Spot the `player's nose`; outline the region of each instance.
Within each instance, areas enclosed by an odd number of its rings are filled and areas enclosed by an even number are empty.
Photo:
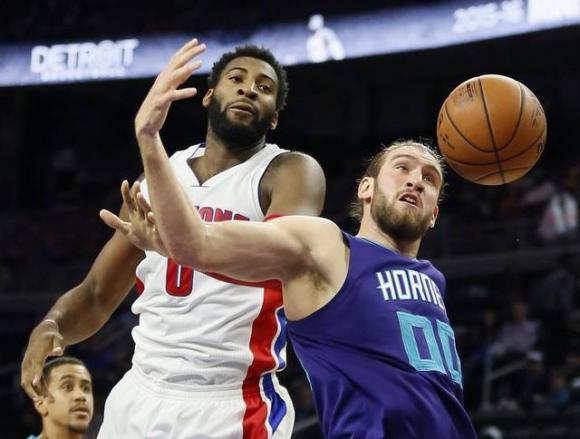
[[[246,85],[241,85],[237,92],[239,96],[244,96],[248,98],[253,100],[254,99],[258,96],[255,83],[250,84]]]
[[[424,185],[423,176],[421,172],[413,171],[408,174],[408,177],[406,182],[406,186],[419,192],[423,191],[425,187]]]
[[[73,396],[75,401],[86,401],[87,399],[87,397],[86,392],[79,388],[80,389],[75,390],[75,392]]]

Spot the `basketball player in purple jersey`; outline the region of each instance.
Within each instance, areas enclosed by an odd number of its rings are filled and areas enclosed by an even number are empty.
[[[289,439],[294,422],[294,412],[288,393],[277,381],[276,371],[284,368],[286,335],[281,293],[266,286],[226,283],[179,265],[155,251],[155,246],[137,248],[121,233],[115,233],[99,255],[83,282],[62,296],[32,332],[22,366],[22,386],[32,398],[40,397],[42,365],[48,356],[61,355],[66,346],[82,341],[98,331],[129,292],[137,277],[138,296],[132,303],[132,311],[139,316],[139,323],[132,331],[135,348],[131,368],[113,389],[107,399],[99,439],[135,439],[152,438],[175,439],[215,438],[226,439]],[[318,215],[322,208],[325,189],[324,175],[318,163],[307,155],[288,151],[266,141],[266,134],[276,127],[288,90],[285,71],[269,51],[253,46],[244,46],[225,54],[214,64],[209,80],[209,88],[201,101],[208,110],[208,130],[204,142],[174,153],[170,160],[180,183],[198,206],[204,221],[215,222],[234,219],[260,221],[271,215]],[[180,49],[156,79],[137,116],[138,135],[159,137],[160,124],[142,118],[149,110],[163,112],[163,121],[174,98],[194,96],[194,88],[176,90],[175,84],[182,82],[200,67],[200,63],[185,63],[204,52],[206,46],[193,39]],[[146,178],[142,186],[144,195],[152,185]],[[124,205],[120,216],[128,219],[128,209]]]
[[[245,281],[279,280],[282,290],[289,331],[296,352],[309,378],[322,428],[327,438],[411,438],[468,439],[477,437],[462,403],[462,380],[461,367],[444,302],[446,287],[444,276],[427,261],[416,258],[424,234],[435,225],[439,210],[438,204],[444,185],[443,166],[440,157],[426,145],[410,141],[398,142],[383,150],[373,159],[358,186],[358,206],[361,222],[357,236],[348,235],[330,220],[300,216],[278,218],[267,223],[232,222],[209,225],[204,223],[183,193],[170,167],[163,145],[157,136],[141,136],[139,143],[146,175],[151,184],[149,194],[152,204],[151,211],[137,184],[131,193],[125,188],[125,202],[132,205],[131,223],[123,221],[107,210],[100,213],[104,221],[136,242],[157,231],[167,253],[182,264],[204,272],[214,272]],[[154,111],[141,115],[143,120],[155,121],[159,117]]]

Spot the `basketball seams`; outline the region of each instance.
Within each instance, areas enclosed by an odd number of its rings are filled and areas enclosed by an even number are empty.
[[[502,179],[502,180],[506,180],[505,179],[503,175],[503,173],[508,172],[525,170],[526,172],[530,170],[530,167],[515,167],[517,168],[513,168],[505,169],[501,171],[497,171],[481,176],[474,180],[473,181],[477,183],[487,178],[494,176],[494,175],[502,173]],[[505,184],[505,181],[504,182],[501,184]]]
[[[516,136],[520,125],[522,120],[525,103],[525,93],[522,87],[521,83],[517,82],[520,93],[520,105],[518,117],[517,122],[513,131],[512,135],[505,145],[497,149],[499,151],[503,150],[509,146]]]
[[[481,77],[477,77],[477,82],[479,86],[481,95],[481,99],[483,106],[487,124],[495,154],[497,166],[503,182],[505,185],[506,181],[503,172],[503,170],[500,158],[491,124],[486,100],[481,79]]]
[[[482,152],[490,152],[483,149],[472,143],[461,131],[456,125],[449,113],[447,107],[447,100],[444,104],[445,114],[451,125],[463,140],[470,146],[476,150]]]
[[[536,145],[539,140],[545,135],[546,129],[544,128],[540,134],[527,146],[519,152],[512,156],[503,158],[501,162],[506,162],[518,157],[524,154]],[[446,158],[458,164],[469,166],[488,166],[496,164],[496,162],[480,163],[465,162],[457,159],[447,154]],[[451,145],[448,141],[447,143]],[[491,151],[488,152],[491,153]]]

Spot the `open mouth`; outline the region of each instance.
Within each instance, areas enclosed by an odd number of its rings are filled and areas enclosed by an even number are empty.
[[[404,193],[399,199],[399,201],[401,201],[405,203],[414,207],[418,207],[419,205],[419,200],[417,196],[413,194],[409,193]]]

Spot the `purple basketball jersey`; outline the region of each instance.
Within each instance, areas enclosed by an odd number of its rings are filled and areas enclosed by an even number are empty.
[[[288,322],[287,327],[294,349],[308,376],[324,435],[329,438],[412,438],[467,439],[476,438],[472,424],[462,404],[462,379],[460,362],[443,300],[445,293],[445,277],[427,261],[407,258],[373,242],[343,233],[350,248],[349,268],[345,282],[334,298],[322,308],[304,319]]]

